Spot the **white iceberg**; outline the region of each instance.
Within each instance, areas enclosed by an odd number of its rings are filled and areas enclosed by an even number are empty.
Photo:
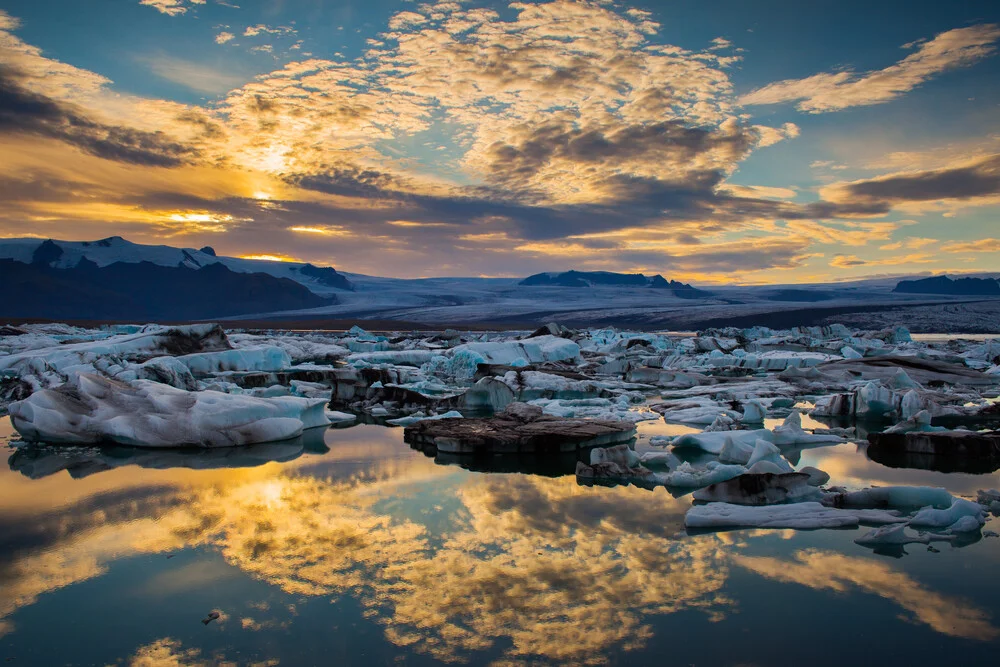
[[[807,433],[802,429],[800,412],[792,412],[781,425],[774,428],[771,440],[774,444],[781,446],[796,445],[811,445],[831,443],[840,443],[845,440],[837,435],[817,434]]]
[[[226,447],[282,440],[297,437],[304,429],[330,424],[324,413],[325,401],[291,397],[267,399],[208,391],[190,392],[151,381],[139,380],[131,385],[92,374],[80,374],[58,387],[37,391],[28,398],[11,404],[9,409],[13,426],[26,441],[56,444],[87,445],[107,443],[144,447]]]
[[[386,420],[386,423],[396,426],[406,426],[424,420],[433,420],[457,418],[464,418],[463,414],[457,411],[450,411],[437,415],[427,415],[422,412],[418,412],[404,417]]]
[[[559,337],[548,335],[517,341],[479,342],[457,346],[451,350],[451,355],[459,355],[465,352],[470,352],[484,359],[485,363],[509,365],[519,362],[524,363],[540,363],[548,361],[574,361],[580,358],[580,347],[576,342]]]
[[[699,488],[732,479],[746,472],[746,468],[739,465],[728,465],[713,461],[709,461],[704,468],[698,468],[687,462],[683,463],[674,470],[662,475],[662,483],[667,486],[681,488]]]
[[[948,509],[939,509],[932,507],[926,507],[920,510],[910,521],[910,525],[916,527],[939,528],[947,528],[955,526],[962,518],[971,518],[980,526],[985,524],[985,513],[983,507],[977,503],[957,497]],[[970,525],[966,521],[964,525]],[[967,529],[960,532],[967,532]]]

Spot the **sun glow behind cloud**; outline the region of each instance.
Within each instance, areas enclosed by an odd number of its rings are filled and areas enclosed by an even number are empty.
[[[911,238],[966,248],[985,233],[935,225],[942,215],[980,220],[1000,206],[996,143],[980,143],[974,151],[894,149],[880,162],[811,155],[802,164],[820,180],[812,185],[755,184],[743,175],[755,155],[799,145],[805,136],[795,118],[763,123],[751,115],[762,106],[796,101],[806,114],[894,102],[957,68],[979,68],[993,55],[1000,31],[991,23],[930,33],[899,62],[861,72],[817,73],[818,88],[790,78],[736,96],[740,61],[754,57],[733,38],[718,37],[696,47],[669,44],[657,13],[600,3],[559,1],[495,8],[449,3],[400,7],[360,53],[321,59],[294,48],[263,73],[201,105],[122,93],[103,75],[54,59],[16,36],[17,20],[0,13],[0,57],[5,85],[24,108],[45,108],[45,114],[24,115],[0,133],[8,164],[0,166],[3,234],[85,238],[119,232],[145,243],[211,234],[222,253],[330,259],[350,270],[423,276],[442,266],[453,273],[504,275],[570,268],[642,268],[679,278],[793,282],[808,276],[860,275],[867,266],[949,269],[958,252],[920,253]],[[305,38],[304,26],[287,20],[231,22],[209,40],[213,49],[246,48]],[[179,26],[213,7],[181,0],[148,0],[163,20]],[[963,251],[962,268],[996,266],[996,250]],[[188,54],[170,54],[157,67],[187,67]],[[198,75],[204,89],[227,81],[205,68]],[[920,228],[904,232],[904,215]]]

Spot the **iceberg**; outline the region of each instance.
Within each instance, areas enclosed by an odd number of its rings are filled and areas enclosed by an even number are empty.
[[[856,507],[909,509],[926,507],[949,508],[956,499],[946,489],[938,487],[922,487],[890,486],[888,487],[875,487],[854,491],[842,491],[829,493],[823,500],[824,504],[839,507]]]
[[[396,426],[408,426],[419,421],[426,420],[452,419],[457,418],[464,418],[461,412],[455,411],[449,411],[445,413],[437,415],[426,415],[422,412],[418,412],[404,417],[386,420],[386,423]]]
[[[577,361],[580,357],[580,346],[574,341],[555,336],[547,335],[520,341],[504,341],[467,343],[451,349],[452,356],[469,352],[482,357],[486,363],[510,365],[516,362],[534,364],[550,361]]]
[[[732,439],[734,443],[753,447],[758,439],[769,440],[773,438],[772,431],[765,429],[743,431],[725,431],[694,433],[685,434],[675,437],[670,443],[674,449],[685,448],[696,448],[712,454],[720,454],[728,439]]]
[[[204,376],[217,373],[232,371],[246,371],[271,372],[288,368],[291,364],[291,358],[285,350],[276,346],[260,346],[262,347],[245,348],[213,352],[200,353],[176,357],[176,360],[184,364],[192,374]]]
[[[741,420],[744,423],[752,423],[756,424],[763,423],[766,416],[766,409],[759,400],[749,400],[744,405],[744,411]]]
[[[977,503],[957,497],[947,509],[939,509],[932,507],[926,507],[920,510],[910,521],[910,525],[914,527],[941,528],[948,528],[956,525],[962,519],[972,519],[976,521],[978,527],[984,525],[986,521],[983,507]],[[959,532],[968,532],[967,528]],[[969,525],[966,520],[965,525]]]
[[[781,425],[774,428],[771,440],[775,445],[783,446],[792,445],[808,445],[842,443],[844,439],[836,435],[806,433],[801,426],[801,417],[799,412],[792,412]]]
[[[678,468],[662,475],[662,483],[668,487],[687,488],[699,488],[728,480],[743,474],[747,471],[743,466],[722,464],[716,461],[709,461],[704,468],[696,468],[688,462],[684,462]]]
[[[267,399],[211,391],[191,392],[146,380],[137,380],[132,385],[91,374],[79,374],[63,385],[38,391],[25,400],[12,403],[9,408],[13,426],[26,441],[54,444],[87,445],[110,443],[141,447],[224,447],[276,441],[297,437],[305,429],[330,424],[324,413],[325,400],[290,397]]]
[[[761,506],[801,501],[807,499],[818,499],[820,492],[810,484],[810,478],[808,474],[793,472],[778,474],[765,473],[761,474],[747,472],[729,480],[716,483],[694,492],[693,499],[700,501],[729,503],[739,505]]]

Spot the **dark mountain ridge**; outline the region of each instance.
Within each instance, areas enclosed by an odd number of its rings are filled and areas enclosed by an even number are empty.
[[[600,271],[587,272],[572,270],[559,273],[541,273],[532,275],[520,281],[519,285],[530,286],[576,287],[613,286],[636,287],[672,290],[675,295],[681,298],[703,298],[711,296],[711,292],[697,289],[688,284],[666,279],[659,274],[649,277],[643,274],[629,274]]]
[[[936,276],[922,279],[900,281],[892,291],[898,293],[960,295],[964,296],[973,295],[996,296],[1000,295],[1000,280],[989,278],[980,278],[968,277],[952,279],[947,276]]]
[[[262,273],[238,273],[217,262],[197,269],[182,266],[170,267],[146,262],[132,263],[118,262],[102,267],[83,257],[74,268],[53,268],[47,265],[44,255],[29,265],[9,259],[0,259],[0,278],[9,295],[0,306],[0,317],[61,319],[190,320],[318,307],[336,303],[335,298],[320,297],[295,281]]]

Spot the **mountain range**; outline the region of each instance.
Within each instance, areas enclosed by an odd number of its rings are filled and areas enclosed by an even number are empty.
[[[406,279],[369,276],[301,262],[282,262],[219,256],[210,246],[196,249],[136,244],[117,236],[90,242],[49,240],[36,238],[0,239],[0,276],[8,297],[0,302],[0,322],[17,323],[25,319],[147,321],[218,320],[271,323],[298,328],[337,328],[361,321],[381,328],[468,326],[484,328],[533,327],[553,320],[569,326],[623,326],[639,328],[685,330],[721,326],[790,326],[836,322],[876,328],[903,322],[917,330],[981,332],[1000,331],[1000,300],[989,285],[997,285],[997,274],[981,274],[979,279],[938,277],[909,280],[878,278],[839,283],[743,286],[719,285],[708,291],[663,276],[591,271],[545,272],[521,279],[453,277]]]

